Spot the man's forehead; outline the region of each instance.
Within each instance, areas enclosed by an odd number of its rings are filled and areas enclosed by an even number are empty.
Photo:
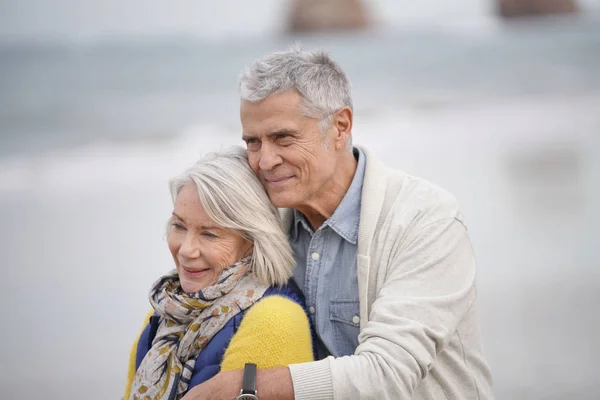
[[[259,136],[266,135],[281,131],[297,131],[303,123],[303,118],[299,115],[292,115],[284,113],[271,113],[273,114],[254,115],[241,118],[242,131],[245,136],[251,135],[254,136]]]
[[[280,114],[292,114],[299,111],[302,101],[302,97],[294,91],[287,91],[282,93],[274,93],[259,101],[250,101],[242,99],[240,103],[240,112],[242,117],[246,116]]]

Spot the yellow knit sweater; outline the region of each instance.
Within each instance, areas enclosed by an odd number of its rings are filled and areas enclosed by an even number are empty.
[[[289,299],[281,296],[268,296],[255,304],[245,315],[237,331],[225,352],[221,365],[221,371],[242,369],[245,363],[255,363],[260,368],[272,368],[297,363],[313,361],[311,338],[309,323],[305,313],[301,306]],[[131,386],[135,373],[135,365],[137,346],[137,339],[130,354],[127,383],[125,393],[125,400],[129,399]],[[145,321],[149,319],[153,312],[150,312]]]

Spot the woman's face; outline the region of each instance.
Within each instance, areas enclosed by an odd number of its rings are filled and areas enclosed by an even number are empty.
[[[180,191],[176,199],[168,235],[168,245],[176,266],[179,275],[182,288],[186,293],[193,293],[212,285],[216,283],[224,268],[233,264],[251,253],[252,246],[250,242],[240,236],[230,229],[220,227],[213,222],[207,214],[201,203],[194,183],[187,183]]]

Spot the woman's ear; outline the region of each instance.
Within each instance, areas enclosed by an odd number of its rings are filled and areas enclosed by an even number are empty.
[[[243,256],[244,258],[248,256],[252,255],[254,248],[254,243],[251,241],[247,239],[245,239],[244,246],[246,246],[246,248],[243,254],[244,254]]]

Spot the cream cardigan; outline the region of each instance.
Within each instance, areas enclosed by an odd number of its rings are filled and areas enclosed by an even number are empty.
[[[289,366],[296,400],[387,399],[493,399],[491,375],[483,354],[476,311],[475,263],[470,240],[455,198],[445,191],[425,181],[386,167],[365,149],[361,148],[366,156],[366,168],[362,196],[357,259],[360,312],[359,344],[354,355]],[[284,228],[289,230],[293,214],[288,210],[282,210]]]

